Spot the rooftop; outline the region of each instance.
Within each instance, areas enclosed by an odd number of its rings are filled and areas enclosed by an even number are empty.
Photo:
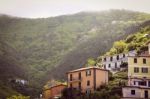
[[[135,56],[128,56],[131,57],[150,57],[149,51],[144,51],[140,53]]]
[[[107,70],[99,68],[101,67],[95,66],[90,66],[92,67],[87,67],[74,70],[66,72],[69,73],[76,72],[81,71],[82,71],[90,69],[98,69],[104,71],[109,71]]]
[[[128,54],[126,55],[132,54],[136,54],[136,51],[134,50],[132,50],[128,52],[118,53],[120,54],[109,55],[105,55],[102,57],[107,57],[105,58],[110,57],[121,55],[126,54],[124,55]]]
[[[144,51],[140,53],[139,56],[150,56],[149,51]]]
[[[50,87],[44,88],[44,90],[48,90],[55,87],[62,86],[67,86],[67,84],[61,83],[59,84],[57,84]]]

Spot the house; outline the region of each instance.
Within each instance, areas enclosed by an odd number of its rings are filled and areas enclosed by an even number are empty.
[[[150,98],[150,42],[148,45],[149,50],[148,51],[144,51],[139,54],[135,56],[129,56],[128,59],[128,86],[126,86],[122,88],[123,96],[125,99],[128,98]]]
[[[30,83],[26,80],[21,78],[13,78],[8,80],[10,81],[8,82],[19,84],[24,85],[28,85]]]
[[[125,68],[127,68],[127,64],[126,66],[121,65],[124,63],[127,63],[129,54],[131,56],[135,56],[136,54],[136,52],[135,51],[131,51],[128,53],[124,53],[118,54],[111,56],[104,56],[103,55],[101,64],[103,69],[109,70],[113,73],[114,73],[121,70]]]
[[[61,95],[62,91],[68,86],[65,84],[58,84],[54,85],[48,88],[45,88],[43,92],[43,99],[55,99],[61,97]]]
[[[122,88],[123,94],[123,98],[120,99],[149,99],[150,97],[149,98],[150,92],[150,88],[145,88],[134,86],[127,86]]]
[[[17,79],[15,80],[17,84],[18,83],[25,85],[28,83],[27,80],[21,79]]]
[[[74,70],[67,72],[68,80],[68,88],[77,88],[75,89],[79,90],[84,93],[88,93],[92,92],[97,89],[100,85],[103,85],[108,83],[108,70],[105,70],[95,66],[91,67],[87,67]]]

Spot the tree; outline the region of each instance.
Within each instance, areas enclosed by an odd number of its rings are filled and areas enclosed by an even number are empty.
[[[122,40],[115,42],[113,46],[117,51],[117,54],[124,52],[126,48],[127,44]]]
[[[96,62],[93,58],[89,58],[87,61],[87,66],[95,66],[96,64]]]

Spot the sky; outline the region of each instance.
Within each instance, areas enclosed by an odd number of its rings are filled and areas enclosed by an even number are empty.
[[[30,18],[38,18],[56,16],[68,14],[71,14],[83,11],[99,11],[113,9],[125,9],[130,10],[143,12],[150,13],[150,0],[0,0],[0,13],[14,16]]]

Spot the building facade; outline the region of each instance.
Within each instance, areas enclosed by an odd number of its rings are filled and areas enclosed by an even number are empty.
[[[82,68],[75,70],[67,72],[68,80],[68,87],[71,88],[77,88],[75,89],[79,90],[84,93],[86,92],[87,93],[94,92],[92,91],[97,90],[95,89],[101,86],[99,85],[107,84],[108,82],[108,70],[101,69],[98,67],[89,67],[85,68]]]
[[[123,96],[125,98],[142,98],[146,99],[150,98],[150,50],[142,52],[138,55],[134,56],[129,56],[128,59],[128,86],[122,88]],[[149,47],[150,49],[150,45],[149,43]]]
[[[149,99],[150,97],[149,98],[150,92],[150,88],[143,88],[135,86],[127,86],[122,88],[123,94],[123,98],[121,99]]]
[[[49,87],[51,88],[44,89],[43,94],[43,99],[53,99],[57,98],[57,99],[61,97],[61,94],[63,90],[68,86],[64,84],[59,84],[57,85]]]
[[[131,51],[128,53],[123,53],[111,56],[103,56],[102,59],[102,63],[101,64],[103,69],[109,70],[114,73],[121,70],[121,69],[126,68],[128,67],[126,66],[127,67],[122,66],[123,63],[127,63],[128,61],[128,56],[130,55],[131,56],[135,56],[136,52],[135,54],[135,51]]]

